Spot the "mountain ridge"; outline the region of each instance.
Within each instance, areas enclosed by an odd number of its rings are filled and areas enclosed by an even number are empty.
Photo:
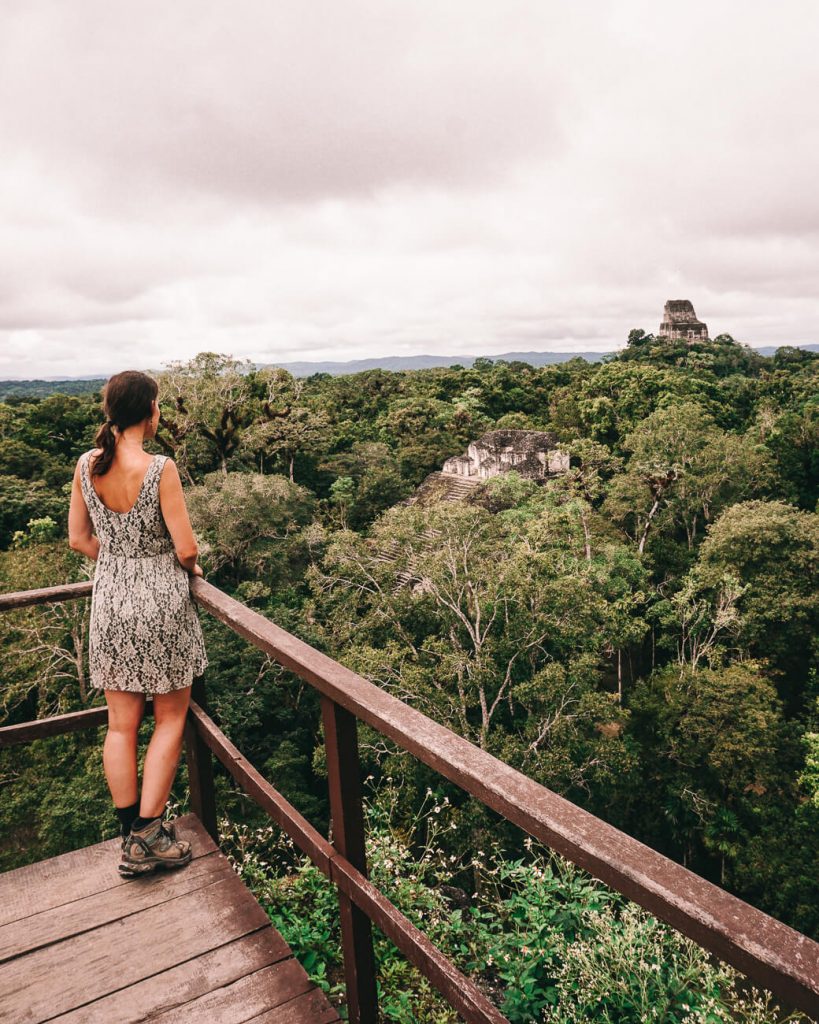
[[[298,377],[304,377],[319,373],[328,373],[333,376],[359,373],[374,369],[383,369],[393,372],[455,366],[471,367],[478,358],[492,361],[523,362],[533,366],[544,366],[580,358],[590,362],[598,362],[622,349],[602,351],[554,352],[522,351],[483,355],[458,355],[438,356],[430,354],[374,357],[350,360],[330,360],[275,362],[255,362],[255,369],[279,367]],[[11,377],[0,379],[0,391],[14,390],[22,385],[31,385],[80,382],[104,382],[114,371],[109,374],[66,376],[48,376],[36,378]],[[815,352],[819,350],[819,343],[807,343],[790,346],[750,346],[762,356],[770,357],[781,347],[793,347]]]

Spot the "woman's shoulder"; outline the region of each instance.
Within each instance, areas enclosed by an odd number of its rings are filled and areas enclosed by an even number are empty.
[[[159,471],[160,483],[175,476],[179,477],[177,465],[172,457],[166,454],[159,454],[154,456],[154,460],[159,466]]]
[[[83,462],[89,462],[89,467],[97,457],[102,454],[102,449],[94,447],[84,452],[77,458],[77,468],[79,468]]]

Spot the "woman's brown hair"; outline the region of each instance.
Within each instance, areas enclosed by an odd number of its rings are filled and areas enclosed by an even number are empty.
[[[139,371],[127,370],[112,376],[106,383],[103,393],[103,410],[107,420],[99,429],[93,443],[103,451],[94,461],[91,470],[92,475],[104,475],[111,466],[116,446],[116,438],[113,431],[115,425],[120,432],[152,416],[151,404],[158,394],[158,384],[151,376]]]

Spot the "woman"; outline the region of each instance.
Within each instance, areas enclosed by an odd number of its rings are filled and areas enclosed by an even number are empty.
[[[68,525],[70,547],[97,561],[93,582],[89,639],[90,686],[104,691],[108,707],[108,728],[103,747],[103,765],[122,833],[120,872],[127,877],[190,862],[190,843],[176,839],[174,825],[162,818],[179,761],[192,681],[208,664],[200,622],[189,589],[190,574],[203,575],[197,563],[198,549],[192,530],[175,461],[163,455],[150,455],[142,449],[145,439],[155,437],[159,419],[158,384],[150,376],[134,370],[112,375],[103,390],[106,419],[95,439],[97,447],[80,456],[74,474]],[[152,695],[155,726],[145,755],[141,798],[138,793],[137,738],[147,693]]]

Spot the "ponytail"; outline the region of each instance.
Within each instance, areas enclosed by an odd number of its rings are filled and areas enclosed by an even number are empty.
[[[106,420],[98,431],[94,442],[96,446],[102,450],[101,454],[94,460],[91,470],[91,476],[105,474],[111,466],[116,448],[116,438],[113,431],[113,425],[110,420]]]

